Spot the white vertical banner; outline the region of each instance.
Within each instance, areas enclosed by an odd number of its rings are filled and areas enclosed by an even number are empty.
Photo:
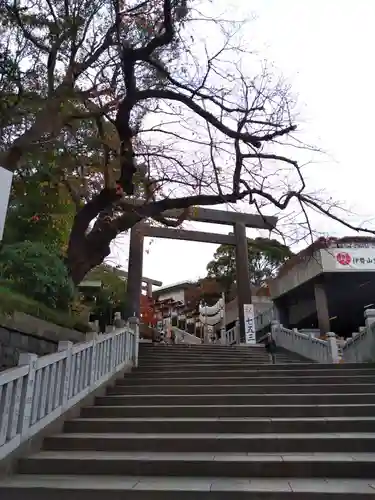
[[[2,240],[7,212],[13,175],[9,170],[0,167],[0,241]]]
[[[245,335],[245,340],[246,344],[256,344],[255,318],[254,313],[254,305],[252,304],[244,304],[244,313]]]

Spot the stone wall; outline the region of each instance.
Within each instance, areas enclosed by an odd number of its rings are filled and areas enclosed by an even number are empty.
[[[58,326],[23,313],[15,313],[10,317],[0,317],[0,370],[17,366],[20,352],[30,352],[40,356],[52,353],[57,351],[58,342],[61,340],[69,340],[75,343],[85,341],[85,334],[80,332]]]
[[[22,352],[29,352],[34,353],[40,356],[52,353],[57,350],[57,343],[48,339],[44,339],[40,337],[36,337],[26,333],[21,332],[4,327],[0,327],[0,370],[2,370],[16,366],[18,363],[19,354]]]

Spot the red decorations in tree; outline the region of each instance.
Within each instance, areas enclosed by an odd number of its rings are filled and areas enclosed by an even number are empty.
[[[116,195],[121,196],[125,195],[124,194],[123,187],[120,185],[122,184],[116,183]]]

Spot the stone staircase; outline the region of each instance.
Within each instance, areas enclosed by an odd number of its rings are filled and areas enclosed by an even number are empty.
[[[368,364],[327,365],[299,363],[300,359],[287,352],[279,353],[277,365],[269,365],[267,354],[263,347],[196,345],[156,346],[144,343],[140,348],[139,368],[109,389],[106,396],[97,398],[95,406],[83,408],[80,418],[65,422],[64,434],[48,436],[41,451],[18,461],[18,474],[0,481],[0,498],[39,500],[149,500],[282,500],[292,498],[299,500],[354,500],[375,498],[375,366]]]

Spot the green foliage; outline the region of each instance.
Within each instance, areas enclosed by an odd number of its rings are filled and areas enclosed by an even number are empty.
[[[248,239],[248,247],[250,278],[253,285],[260,286],[264,285],[267,279],[274,277],[281,264],[282,264],[293,255],[290,249],[276,240],[271,240],[261,237],[254,239]],[[221,245],[214,254],[214,258],[207,266],[208,277],[215,278],[222,283],[226,290],[229,290],[231,286],[236,280],[236,270],[235,247],[231,245]]]
[[[6,222],[3,241],[6,245],[27,241],[37,242],[42,241],[45,246],[57,252],[64,252],[68,242],[69,234],[75,211],[67,193],[62,186],[51,180],[51,172],[41,165],[37,165],[38,170],[31,170],[23,172],[22,176],[15,175],[11,195]]]
[[[102,287],[97,294],[97,312],[107,308],[107,305],[110,304],[112,311],[125,311],[127,302],[126,287],[126,281],[120,277],[119,271],[115,268],[105,265],[101,265],[91,271],[86,278],[88,280],[100,280],[102,283]]]
[[[24,242],[11,245],[4,245],[0,252],[0,279],[14,290],[42,303],[49,307],[55,308],[67,311],[74,296],[74,287],[67,273],[66,267],[57,254],[46,248],[43,244],[26,241]]]
[[[89,325],[77,317],[68,313],[54,309],[47,308],[47,306],[5,287],[1,286],[0,289],[0,314],[5,315],[9,315],[15,312],[22,312],[38,318],[66,328],[73,329],[84,333],[90,331]]]

